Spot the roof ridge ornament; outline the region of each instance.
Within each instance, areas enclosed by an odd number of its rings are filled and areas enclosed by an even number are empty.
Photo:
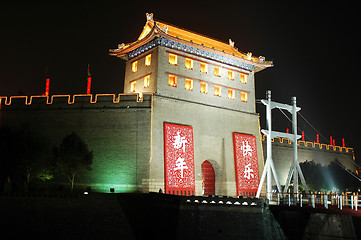
[[[146,13],[146,17],[147,21],[152,22],[150,23],[154,23],[153,17],[153,13]]]
[[[252,60],[252,52],[247,52],[247,58],[248,60]]]
[[[121,49],[125,47],[125,44],[123,43],[119,44],[118,45],[118,49]]]
[[[165,26],[163,29],[163,30],[166,34],[168,31],[168,26]]]
[[[229,45],[232,47],[234,47],[234,43],[236,43],[230,39],[229,40]]]

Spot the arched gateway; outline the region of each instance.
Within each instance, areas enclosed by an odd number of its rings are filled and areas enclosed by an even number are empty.
[[[202,191],[203,195],[215,195],[215,172],[213,167],[210,162],[206,160],[201,164],[202,178]]]

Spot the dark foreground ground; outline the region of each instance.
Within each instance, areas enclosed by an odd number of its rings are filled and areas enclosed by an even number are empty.
[[[35,194],[6,194],[0,195],[0,226],[1,236],[6,236],[10,239],[28,238],[41,239],[160,239],[312,239],[358,239],[361,235],[361,217],[334,213],[330,214],[316,211],[308,208],[286,208],[269,206],[265,200],[252,199],[184,197],[153,193],[147,194],[65,194],[37,193]]]

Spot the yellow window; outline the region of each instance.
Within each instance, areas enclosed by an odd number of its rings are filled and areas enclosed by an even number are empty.
[[[217,96],[221,97],[221,87],[219,86],[214,86],[214,92],[215,96]]]
[[[200,85],[200,92],[203,93],[207,94],[208,90],[208,84],[203,82],[201,82]]]
[[[228,79],[230,80],[234,80],[234,72],[230,70],[228,70]]]
[[[200,63],[200,71],[204,73],[207,73],[208,68],[207,70],[207,64],[205,63]]]
[[[220,68],[216,66],[214,68],[214,75],[218,77],[220,77]]]
[[[193,60],[188,58],[186,58],[185,61],[185,66],[187,69],[191,69],[192,71],[193,67]]]
[[[135,92],[136,90],[136,81],[132,81],[134,82],[131,82],[131,92]]]
[[[173,87],[177,87],[177,77],[173,75],[169,75],[169,79],[168,82],[169,86]]]
[[[235,98],[235,90],[233,89],[228,89],[228,97],[229,99],[234,100]]]
[[[145,59],[145,66],[150,66],[151,62],[151,54],[150,54],[146,56]]]
[[[247,82],[247,75],[246,74],[242,74],[242,72],[240,78],[241,76],[241,83],[242,83],[246,84]]]
[[[172,65],[177,65],[177,55],[176,55],[169,53],[169,63]]]
[[[134,61],[132,64],[132,71],[133,73],[137,71],[137,69],[138,61]]]
[[[185,89],[188,90],[192,91],[193,89],[193,80],[189,79],[185,79]]]
[[[149,87],[150,83],[150,76],[149,75],[145,77],[144,78],[144,88],[145,88]]]
[[[241,92],[241,101],[243,102],[247,102],[248,98],[248,94],[245,92]]]

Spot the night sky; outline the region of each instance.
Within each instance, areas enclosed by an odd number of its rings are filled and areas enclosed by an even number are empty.
[[[92,76],[92,93],[122,93],[123,87],[125,61],[108,55],[108,50],[120,44],[135,41],[139,35],[146,21],[145,12],[154,12],[154,18],[178,26],[227,42],[230,37],[240,51],[251,52],[256,56],[261,55],[274,62],[274,66],[256,74],[256,99],[265,98],[265,91],[271,89],[274,101],[289,103],[292,96],[296,96],[302,113],[324,137],[319,138],[321,142],[328,143],[330,134],[336,138],[336,145],[341,145],[341,138],[345,138],[347,146],[354,147],[357,154],[360,143],[358,127],[358,107],[356,103],[360,50],[359,14],[356,10],[357,6],[338,1],[321,5],[298,1],[294,4],[289,1],[238,1],[230,2],[220,1],[213,3],[178,1],[136,3],[136,1],[105,1],[97,5],[85,2],[37,3],[33,1],[25,5],[3,4],[0,9],[0,96],[20,95],[36,95],[43,94],[45,85],[45,69],[48,68],[48,75],[51,79],[50,94],[77,94],[86,92],[87,67],[89,63]],[[281,131],[291,127],[291,123],[277,110],[273,110],[274,129]],[[306,140],[316,141],[316,132],[299,116],[299,127],[306,132]],[[264,106],[257,104],[257,109],[261,114],[261,126],[265,125]]]

